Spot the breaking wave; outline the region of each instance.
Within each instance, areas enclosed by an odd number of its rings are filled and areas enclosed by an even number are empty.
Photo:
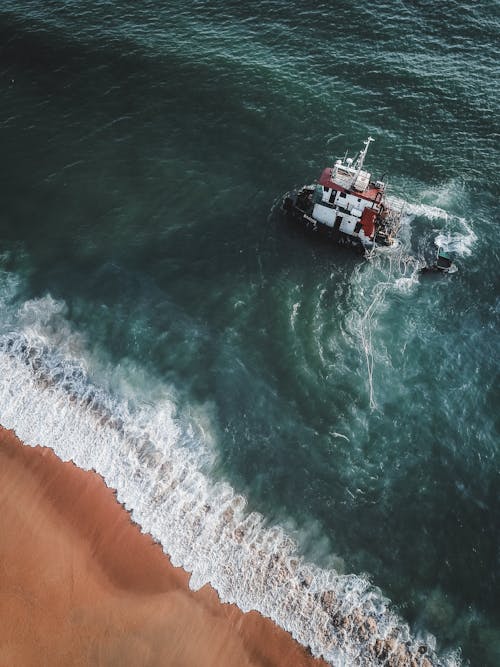
[[[470,225],[465,218],[453,214],[439,207],[421,203],[414,204],[406,202],[402,199],[395,197],[388,197],[390,205],[403,211],[406,218],[422,217],[433,222],[441,222],[442,225],[440,229],[436,230],[437,234],[434,240],[434,244],[445,251],[454,253],[460,257],[465,257],[471,255],[474,245],[477,240],[477,236]]]
[[[463,257],[471,255],[474,244],[477,239],[476,234],[468,227],[463,234],[450,232],[438,234],[434,242],[437,247],[443,249],[444,251],[454,253],[461,257]]]
[[[439,207],[420,203],[410,203],[402,199],[391,196],[387,198],[391,207],[403,210],[405,214],[415,216],[422,216],[430,220],[449,220],[450,215],[447,211]]]
[[[174,401],[165,399],[146,405],[119,398],[91,381],[80,352],[76,356],[74,345],[56,352],[45,332],[52,327],[50,317],[41,327],[32,320],[40,305],[30,301],[21,309],[18,321],[24,330],[0,336],[0,424],[14,430],[26,444],[50,446],[62,460],[71,460],[82,469],[98,471],[143,530],[159,542],[174,564],[191,573],[190,585],[194,590],[210,582],[224,602],[236,603],[244,612],[254,608],[290,632],[296,640],[335,665],[458,665],[457,657],[439,658],[433,649],[433,637],[421,641],[411,636],[409,629],[391,610],[386,599],[366,579],[316,567],[299,556],[294,542],[280,526],[268,527],[259,513],[245,511],[245,499],[225,483],[215,483],[206,475],[206,460],[197,443],[199,435],[193,425],[178,415]],[[52,300],[52,313],[60,319],[65,308]]]

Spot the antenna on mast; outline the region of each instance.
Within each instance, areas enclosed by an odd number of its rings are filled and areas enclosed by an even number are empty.
[[[367,140],[364,143],[364,148],[360,153],[357,162],[358,173],[361,170],[369,147],[370,143],[374,141],[374,140],[370,135]]]
[[[362,168],[367,152],[369,146],[374,140],[370,135],[364,143],[364,149],[360,152],[355,164],[356,172],[352,180],[352,184],[356,184],[357,180],[360,175]],[[364,187],[361,188],[363,191]]]

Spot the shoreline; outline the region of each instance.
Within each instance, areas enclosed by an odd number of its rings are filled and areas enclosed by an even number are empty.
[[[244,613],[236,605],[221,603],[215,589],[208,585],[196,592],[189,589],[189,574],[181,568],[174,567],[160,545],[140,529],[98,473],[81,470],[73,462],[62,462],[50,448],[24,445],[14,433],[0,426],[0,567],[2,573],[0,614],[4,621],[0,630],[0,664],[46,665],[139,665],[226,667],[266,667],[292,665],[296,667],[328,667],[325,661],[314,657],[287,632],[255,611]]]

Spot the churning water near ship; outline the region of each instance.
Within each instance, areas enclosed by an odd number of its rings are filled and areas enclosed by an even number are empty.
[[[15,2],[5,0],[0,9],[3,156],[0,227],[0,423],[15,430],[26,443],[50,445],[61,458],[98,471],[143,528],[159,540],[174,562],[192,572],[193,588],[210,581],[225,600],[262,611],[334,664],[369,664],[416,651],[436,664],[498,665],[500,657],[498,416],[498,243],[497,236],[498,90],[491,82],[499,56],[499,16],[473,2],[412,3],[306,3],[263,0],[255,4],[188,2],[180,9],[168,2]],[[376,138],[365,164],[372,173],[388,172],[389,195],[406,209],[398,246],[363,260],[343,249],[317,243],[285,225],[279,211],[280,197],[293,186],[311,181],[349,147],[352,154],[369,134]],[[445,277],[420,276],[418,266],[432,259],[437,245],[455,254],[458,273]]]

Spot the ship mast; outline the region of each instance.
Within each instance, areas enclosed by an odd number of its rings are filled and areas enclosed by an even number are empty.
[[[356,168],[356,173],[355,173],[351,183],[352,183],[351,188],[352,186],[357,187],[353,184],[355,184],[361,172],[366,155],[368,152],[368,147],[372,141],[376,141],[373,137],[369,137],[365,142],[365,146],[358,156],[358,158],[354,165],[355,170]]]
[[[347,158],[347,151],[343,161],[342,159],[336,159],[334,166],[331,170],[331,180],[335,181],[337,177],[340,179],[339,184],[348,189],[354,187],[361,173],[365,158],[370,144],[374,140],[370,135],[364,143],[364,147],[355,159],[351,158]],[[363,177],[362,182],[371,176],[363,171]],[[360,189],[364,190],[368,182]]]
[[[367,140],[364,143],[364,148],[360,153],[356,162],[356,166],[358,170],[358,174],[362,168],[368,149],[370,143],[374,141],[374,140],[370,135]]]

